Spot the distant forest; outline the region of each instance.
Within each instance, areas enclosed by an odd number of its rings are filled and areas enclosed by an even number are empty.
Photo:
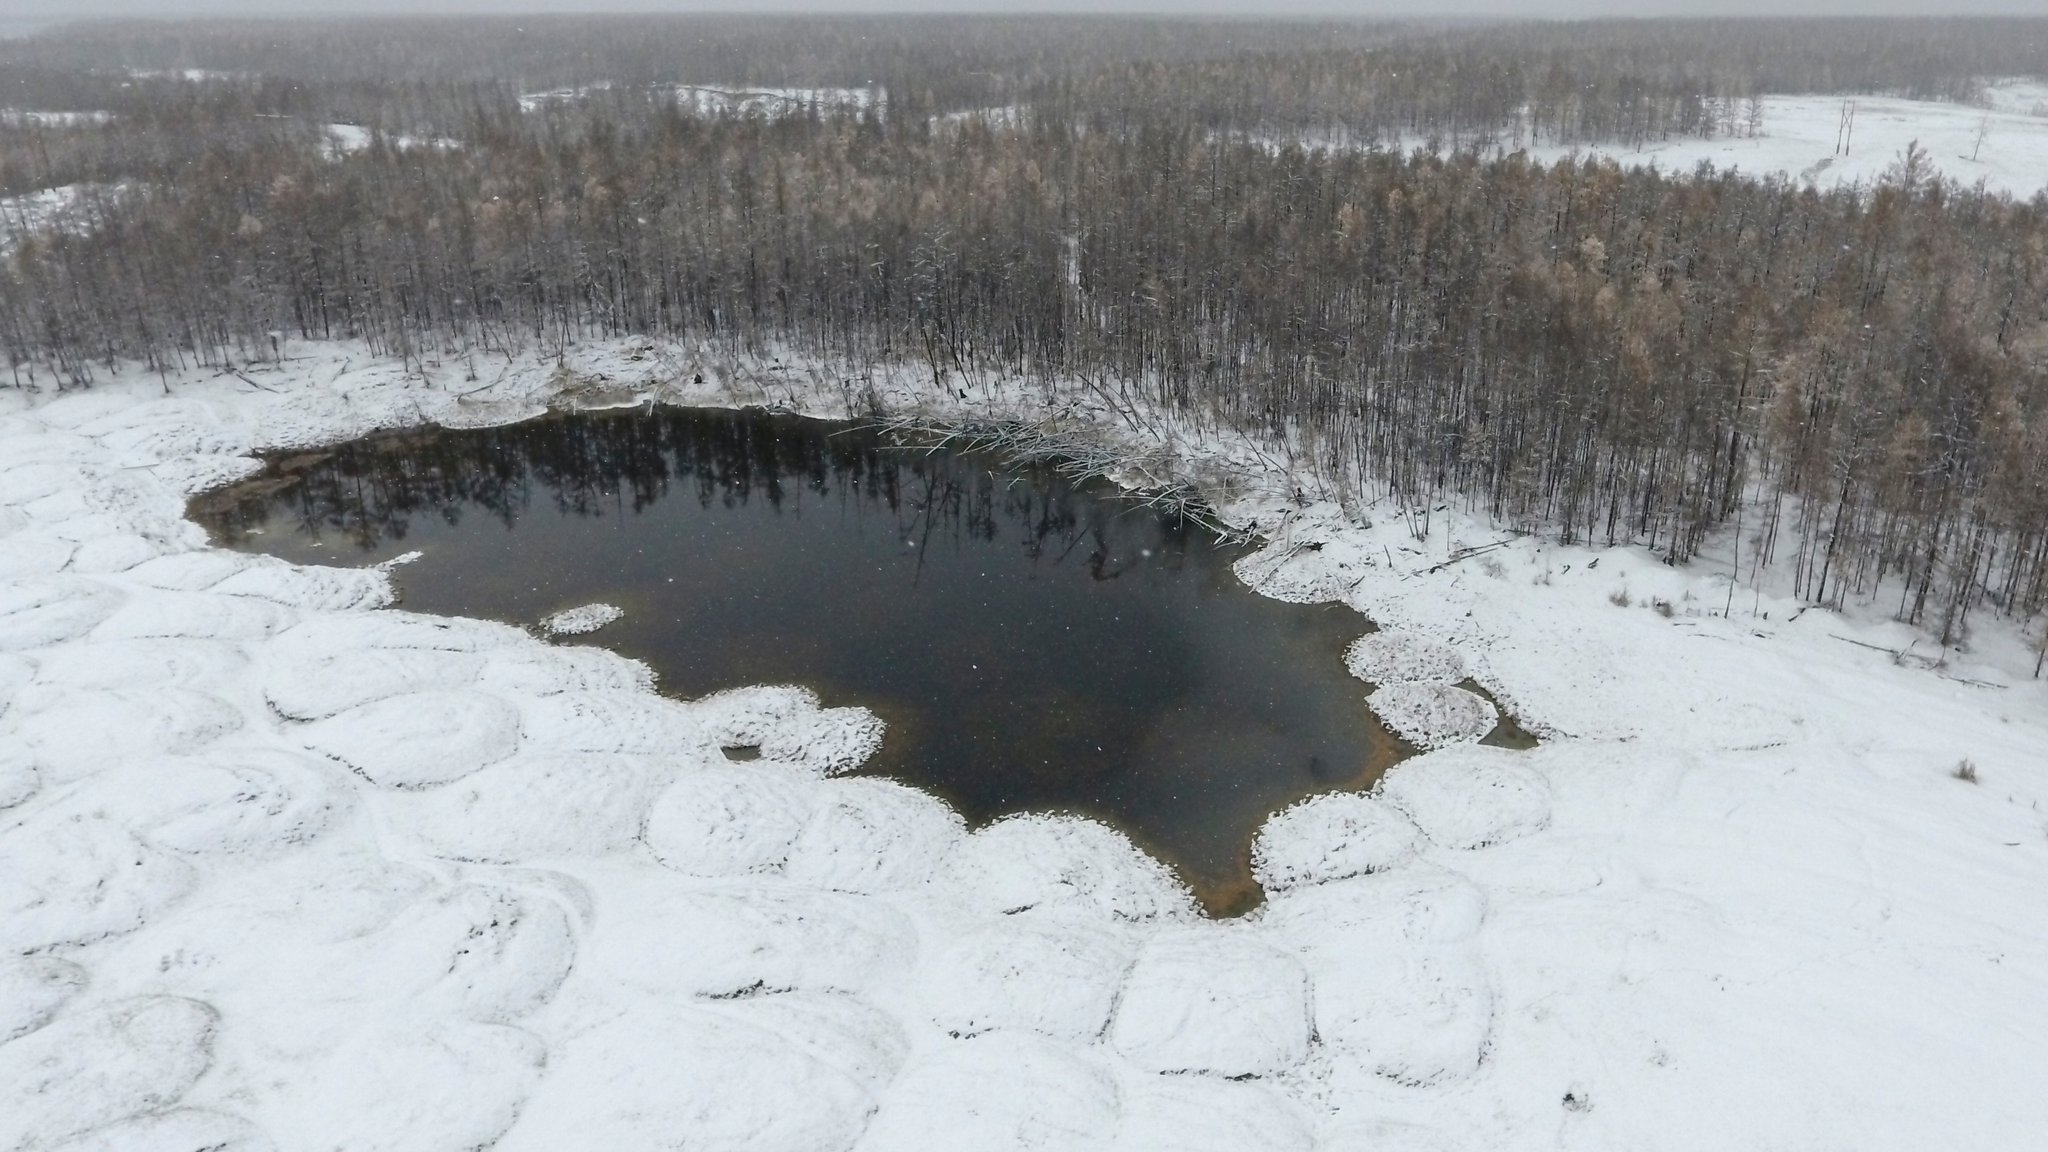
[[[0,197],[69,188],[69,215],[13,231],[0,280],[0,336],[17,380],[82,386],[117,359],[216,366],[272,356],[272,338],[351,338],[413,361],[627,336],[801,352],[850,375],[912,364],[936,381],[997,375],[1127,396],[1254,438],[1335,483],[1363,477],[1411,500],[1460,499],[1502,521],[1574,541],[1637,542],[1681,563],[1746,506],[1774,509],[1744,525],[1744,563],[1789,555],[1806,598],[1831,605],[1886,589],[1899,615],[1953,636],[1977,606],[2032,617],[2048,603],[2048,194],[2026,202],[1941,182],[1912,154],[1875,186],[1828,191],[1704,170],[1684,176],[1456,147],[1513,119],[1547,142],[1639,140],[1732,131],[1742,102],[1765,92],[1882,92],[1968,102],[1988,77],[2048,77],[2048,20],[1685,22],[1435,26],[1051,19],[533,19],[518,21],[82,25],[0,45],[0,109],[108,112],[87,118],[0,114]],[[1440,140],[1439,151],[1303,146],[1336,135],[1349,142]]]

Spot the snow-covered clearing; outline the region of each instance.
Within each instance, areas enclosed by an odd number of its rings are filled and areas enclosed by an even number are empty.
[[[130,191],[130,185],[80,183],[47,188],[14,196],[0,197],[0,256],[6,255],[25,237],[41,231],[62,230],[77,233],[88,231],[98,223],[102,206]]]
[[[325,159],[333,160],[369,148],[376,137],[372,129],[356,124],[333,123],[322,126],[323,138],[320,146]],[[461,148],[461,141],[446,137],[424,138],[408,135],[392,135],[385,138],[390,147],[400,151],[423,148],[446,150]]]
[[[971,833],[939,802],[886,780],[834,777],[873,750],[878,722],[800,690],[755,687],[685,703],[655,695],[645,668],[596,647],[552,644],[512,626],[395,611],[384,571],[305,567],[212,549],[182,511],[188,494],[250,472],[252,449],[312,445],[395,425],[506,423],[561,401],[775,402],[843,416],[830,376],[619,345],[570,356],[591,382],[563,396],[549,356],[421,381],[352,349],[304,349],[284,368],[160,382],[137,372],[66,395],[0,394],[0,1148],[458,1149],[1276,1149],[2024,1149],[2048,1129],[2048,812],[2048,695],[2016,638],[1989,622],[1943,672],[1888,657],[1914,635],[1744,591],[1725,620],[1726,581],[1709,565],[1669,570],[1636,550],[1558,548],[1527,538],[1447,566],[1453,550],[1497,535],[1445,511],[1419,542],[1398,514],[1364,527],[1334,506],[1249,497],[1222,510],[1273,540],[1239,570],[1269,595],[1351,604],[1386,627],[1346,661],[1381,692],[1475,678],[1547,743],[1528,753],[1457,743],[1397,766],[1376,795],[1326,795],[1274,818],[1256,848],[1270,902],[1242,921],[1205,922],[1170,875],[1109,828],[1070,818],[1020,816]],[[1035,388],[988,386],[946,401],[906,376],[881,390],[892,402],[1020,411]]]
[[[48,110],[0,109],[0,127],[38,126],[65,127],[87,124],[97,124],[111,122],[114,113],[102,110],[68,111]]]
[[[1991,110],[1962,104],[1871,96],[1775,95],[1762,97],[1761,134],[1755,137],[1679,138],[1635,149],[1613,144],[1575,148],[1542,144],[1529,150],[1532,157],[1549,162],[1572,154],[1598,154],[1628,165],[1651,165],[1680,176],[1703,162],[1757,176],[1778,174],[1822,186],[1875,181],[1915,141],[1926,150],[1935,171],[1968,187],[1983,181],[1988,188],[2026,199],[2048,188],[2048,96],[2032,87],[1995,87]],[[1845,106],[1854,106],[1846,155],[1838,149]]]
[[[742,87],[726,85],[674,84],[655,89],[670,96],[680,109],[702,117],[755,115],[773,119],[816,111],[823,114],[857,114],[886,103],[886,93],[875,87]],[[519,97],[520,110],[531,113],[556,104],[580,101],[597,92],[609,91],[611,84],[603,83],[525,94]]]

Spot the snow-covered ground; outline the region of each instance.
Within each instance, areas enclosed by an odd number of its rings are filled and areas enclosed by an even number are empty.
[[[0,126],[12,127],[23,126],[41,126],[64,127],[86,124],[98,124],[113,120],[113,113],[102,110],[66,111],[58,110],[0,109]]]
[[[187,495],[251,471],[250,450],[315,444],[395,425],[505,423],[559,403],[776,401],[830,416],[842,401],[830,375],[622,346],[570,355],[589,382],[562,396],[550,356],[414,379],[351,348],[304,349],[284,368],[159,382],[138,372],[65,396],[0,392],[0,1148],[949,1150],[954,1149],[1374,1150],[2035,1148],[2048,1127],[2048,697],[2017,637],[1990,621],[1942,671],[1889,656],[1916,636],[1744,590],[1725,619],[1727,581],[1709,564],[1673,571],[1634,550],[1561,548],[1527,538],[1442,566],[1497,533],[1444,511],[1420,541],[1397,514],[1364,526],[1334,506],[1248,495],[1223,510],[1273,541],[1239,570],[1269,595],[1351,604],[1387,627],[1346,662],[1381,692],[1475,677],[1546,744],[1526,753],[1455,743],[1397,766],[1375,795],[1326,795],[1273,818],[1256,848],[1269,903],[1242,921],[1206,922],[1171,876],[1110,829],[1074,818],[1017,817],[971,833],[940,802],[885,780],[835,777],[876,746],[876,719],[797,689],[755,688],[687,702],[657,696],[645,668],[593,646],[551,644],[518,628],[393,610],[387,575],[214,551],[182,513]],[[976,412],[1023,409],[1035,387],[983,385],[963,403]],[[883,391],[897,404],[944,402],[906,376]]]
[[[322,125],[323,138],[320,145],[324,158],[332,160],[369,148],[376,137],[372,129],[360,125],[340,123]],[[404,151],[423,147],[438,151],[456,149],[462,146],[460,141],[444,137],[424,138],[403,134],[385,137],[388,143],[395,150]]]
[[[1630,165],[1654,165],[1666,172],[1683,175],[1704,160],[1723,170],[1733,168],[1752,175],[1779,174],[1823,186],[1874,181],[1915,141],[1926,150],[1936,172],[1967,186],[1983,181],[1989,188],[2025,199],[2048,188],[2048,94],[2040,86],[2008,84],[1991,88],[1993,108],[1875,96],[1775,95],[1762,97],[1761,134],[1753,138],[1680,138],[1635,149],[1617,145],[1574,148],[1544,145],[1530,149],[1531,156],[1548,161],[1572,154],[1600,154]],[[1854,117],[1845,155],[1838,148],[1845,105],[1853,105]]]
[[[857,114],[886,103],[886,96],[879,88],[866,87],[743,87],[727,85],[676,84],[656,91],[668,91],[680,108],[702,117],[752,115],[774,118],[811,112]],[[596,92],[610,90],[610,83],[602,83],[526,94],[519,97],[520,110],[531,113],[555,104],[579,101]]]
[[[98,222],[100,204],[129,193],[131,186],[124,184],[98,184],[80,183],[47,188],[14,196],[0,197],[0,257],[9,253],[22,238],[37,232],[55,229],[82,232],[91,228]]]

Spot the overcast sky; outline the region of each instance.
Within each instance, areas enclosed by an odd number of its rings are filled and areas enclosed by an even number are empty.
[[[54,20],[96,16],[160,16],[236,14],[278,15],[574,12],[897,11],[938,12],[1134,12],[1202,15],[1311,14],[1331,16],[1473,15],[1545,17],[1608,15],[1648,16],[1769,15],[1950,15],[1961,14],[2048,15],[2048,0],[1645,0],[1112,0],[1104,4],[1081,0],[309,0],[0,0],[0,20],[45,18]]]

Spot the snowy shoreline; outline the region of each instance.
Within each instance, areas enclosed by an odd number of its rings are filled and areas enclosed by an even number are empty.
[[[1050,1148],[1417,1149],[2030,1146],[2048,1115],[2033,1085],[2047,1059],[2048,697],[2018,639],[1987,625],[1946,677],[1883,654],[1909,648],[1911,629],[1814,610],[1766,593],[1722,619],[1725,576],[1661,566],[1640,552],[1515,541],[1467,563],[1444,562],[1496,533],[1447,513],[1429,537],[1248,488],[1219,508],[1229,521],[1275,526],[1239,573],[1268,596],[1348,603],[1388,629],[1353,671],[1405,682],[1423,714],[1451,671],[1468,672],[1547,743],[1531,753],[1455,744],[1403,763],[1377,794],[1321,796],[1270,821],[1256,851],[1268,905],[1242,921],[1203,921],[1167,871],[1100,824],[1020,817],[971,833],[939,802],[888,780],[836,778],[880,739],[874,717],[797,690],[760,687],[683,703],[656,694],[646,668],[598,648],[550,645],[514,627],[393,611],[384,571],[303,567],[210,549],[185,499],[252,470],[251,451],[322,445],[387,427],[508,423],[558,405],[761,402],[842,417],[849,397],[825,374],[694,362],[628,344],[478,368],[484,382],[424,382],[355,349],[304,346],[284,368],[160,381],[137,372],[61,397],[0,390],[0,1101],[0,1149],[84,1146],[276,1148],[659,1147],[786,1149]],[[890,404],[1021,415],[1034,390],[981,386],[957,401],[904,377],[881,387]],[[720,747],[759,746],[760,761],[728,764]]]

